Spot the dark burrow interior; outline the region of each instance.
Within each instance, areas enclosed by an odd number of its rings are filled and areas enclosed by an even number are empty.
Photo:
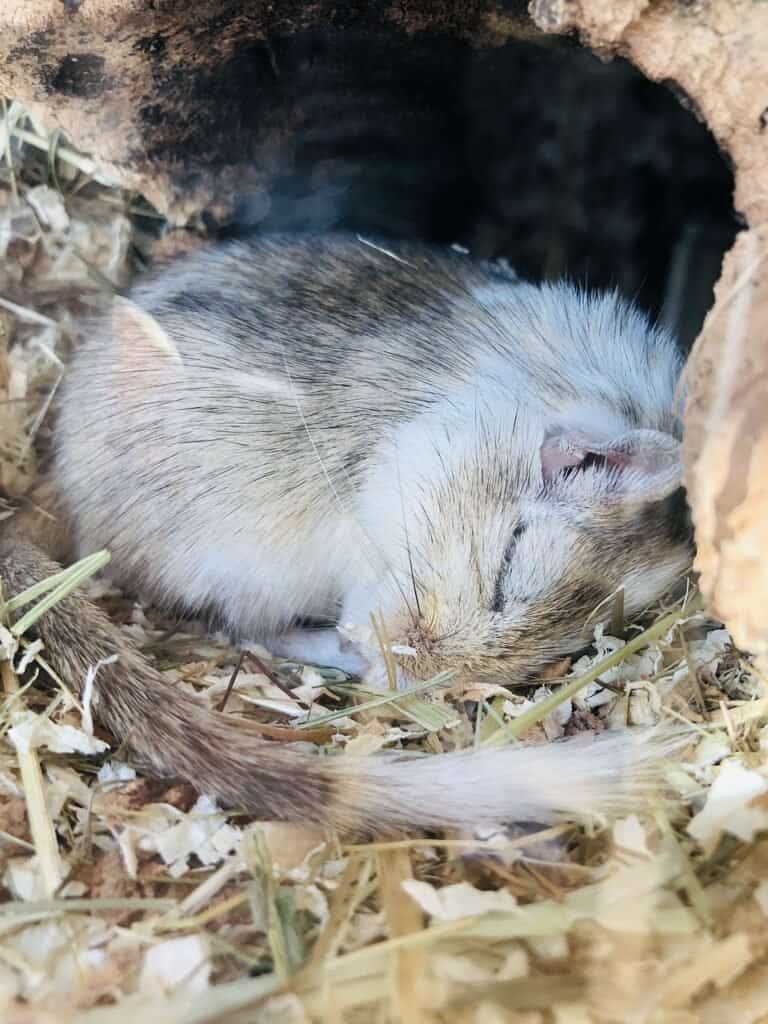
[[[239,194],[234,222],[207,226],[225,235],[247,231],[348,229],[362,233],[457,243],[482,258],[505,258],[519,275],[533,279],[567,277],[593,287],[615,286],[675,330],[685,348],[694,340],[709,306],[723,255],[739,226],[732,207],[732,172],[712,137],[673,84],[653,84],[625,60],[602,61],[572,39],[532,35],[486,48],[445,34],[359,31],[328,26],[248,43],[210,79],[187,81],[184,88],[208,99],[204,109],[215,113],[198,131],[206,145],[187,149],[183,165],[190,184],[207,161],[254,163],[260,179]],[[150,130],[148,114],[146,145],[158,135]]]

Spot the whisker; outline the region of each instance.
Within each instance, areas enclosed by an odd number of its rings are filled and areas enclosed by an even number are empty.
[[[302,407],[298,391],[288,366],[284,344],[283,346],[283,364],[293,400],[300,418],[302,425],[324,477],[330,489],[338,508],[341,513],[349,516],[359,531],[363,539],[377,555],[386,572],[390,575],[412,619],[413,612],[405,592],[395,572],[375,544],[357,517],[345,506],[337,489],[332,480],[322,456],[316,444]],[[349,476],[342,463],[339,467],[349,483]],[[370,565],[374,565],[373,559],[369,557]]]
[[[409,534],[407,518],[405,512],[404,498],[402,484],[399,455],[398,449],[396,461],[398,489],[400,498],[401,514],[405,538],[406,550],[412,587],[418,616],[418,620],[411,615],[414,627],[418,624],[418,621],[422,619],[422,612],[420,604]]]
[[[458,634],[459,630],[458,629],[430,639],[434,643],[439,643],[452,638]]]

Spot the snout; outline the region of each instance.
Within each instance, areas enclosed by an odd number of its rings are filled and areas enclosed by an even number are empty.
[[[441,669],[434,670],[435,639],[425,623],[416,622],[412,619],[402,620],[374,616],[370,625],[363,626],[342,622],[337,629],[340,636],[339,654],[344,663],[338,666],[361,676],[366,685],[376,689],[387,689],[394,682],[398,689],[406,688],[420,680],[428,679]]]

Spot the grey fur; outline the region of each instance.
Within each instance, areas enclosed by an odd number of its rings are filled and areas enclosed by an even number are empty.
[[[690,531],[678,525],[678,425],[671,408],[681,362],[672,341],[612,295],[588,296],[569,287],[520,285],[458,254],[402,244],[395,252],[349,237],[275,238],[206,249],[176,263],[92,326],[69,370],[60,400],[52,483],[80,553],[108,546],[118,578],[167,605],[217,609],[234,632],[274,643],[302,616],[342,616],[373,679],[382,662],[366,631],[371,612],[381,613],[404,678],[425,678],[446,666],[465,678],[522,682],[588,638],[612,591],[624,585],[629,615],[657,596],[684,571],[691,554]],[[346,828],[454,823],[473,818],[443,787],[434,813],[425,812],[435,773],[409,764],[386,796],[386,770],[321,765],[275,744],[264,744],[230,719],[205,713],[189,698],[160,696],[161,678],[78,597],[43,620],[42,633],[73,675],[116,648],[120,664],[97,675],[98,712],[161,772],[176,771],[240,806],[281,817],[321,817]],[[568,814],[606,806],[621,788],[606,769],[587,795],[582,777],[557,811]],[[508,817],[521,805],[546,815],[553,810],[538,768],[523,791],[511,787]],[[488,783],[491,761],[462,758],[445,764],[468,782]],[[23,583],[44,571],[27,548],[22,572],[6,545],[6,574]],[[86,618],[91,640],[73,657],[72,632],[83,633]],[[615,756],[637,766],[642,760],[619,745]],[[499,753],[523,768],[525,750]]]

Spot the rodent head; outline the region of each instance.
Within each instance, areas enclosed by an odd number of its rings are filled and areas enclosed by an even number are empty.
[[[680,579],[691,561],[692,541],[680,480],[679,443],[673,435],[658,430],[594,430],[549,428],[508,414],[485,415],[475,409],[472,431],[447,421],[418,427],[419,439],[401,435],[368,491],[362,511],[371,548],[388,566],[377,580],[350,588],[341,614],[342,630],[351,622],[374,678],[384,672],[373,635],[364,633],[372,613],[394,652],[403,678],[427,679],[444,670],[454,670],[463,680],[518,684],[533,679],[549,664],[589,642],[597,623],[611,618],[614,594],[623,587],[625,614],[635,615]]]

